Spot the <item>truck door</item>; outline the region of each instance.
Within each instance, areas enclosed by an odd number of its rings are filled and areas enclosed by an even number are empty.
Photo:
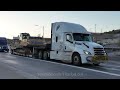
[[[74,50],[73,37],[71,33],[65,33],[64,36],[64,59],[67,60],[71,60],[72,51]]]

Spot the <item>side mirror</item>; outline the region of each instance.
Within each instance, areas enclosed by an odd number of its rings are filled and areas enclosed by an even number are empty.
[[[67,35],[67,38],[66,38],[68,42],[70,39],[70,35]]]
[[[73,43],[72,39],[73,38],[69,35],[66,36],[66,41],[70,41],[68,42]]]

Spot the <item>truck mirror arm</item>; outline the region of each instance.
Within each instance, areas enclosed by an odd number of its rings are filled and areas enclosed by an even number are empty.
[[[65,40],[71,43],[73,43],[73,41],[67,40]]]

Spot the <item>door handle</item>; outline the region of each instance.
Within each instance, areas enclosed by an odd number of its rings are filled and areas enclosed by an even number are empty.
[[[66,45],[65,48],[66,50]]]

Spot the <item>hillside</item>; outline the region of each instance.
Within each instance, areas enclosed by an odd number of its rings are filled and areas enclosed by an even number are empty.
[[[107,32],[104,33],[111,34],[120,34],[120,29],[116,29],[118,30],[114,30]]]

